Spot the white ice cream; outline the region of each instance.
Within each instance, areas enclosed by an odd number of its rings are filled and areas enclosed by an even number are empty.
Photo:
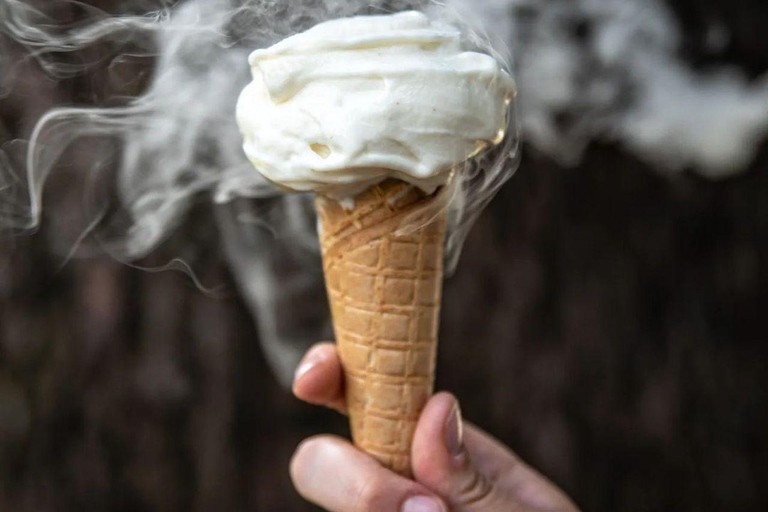
[[[430,192],[447,181],[452,168],[503,138],[508,104],[516,92],[513,80],[492,56],[462,50],[458,28],[432,21],[421,12],[407,12],[391,15],[346,18],[326,22],[250,55],[254,80],[241,93],[237,108],[237,119],[244,138],[244,150],[251,162],[268,180],[296,191],[320,191],[342,196],[353,194],[388,177],[396,177]]]

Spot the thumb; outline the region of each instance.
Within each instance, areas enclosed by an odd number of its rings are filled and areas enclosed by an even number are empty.
[[[412,451],[412,466],[415,479],[445,499],[449,504],[453,512],[490,512],[515,510],[518,505],[479,470],[473,462],[463,443],[462,420],[458,403],[453,395],[443,392],[431,398],[421,415],[414,436]]]

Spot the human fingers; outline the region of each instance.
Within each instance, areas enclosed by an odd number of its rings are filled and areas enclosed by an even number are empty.
[[[464,422],[463,437],[464,446],[478,470],[496,485],[508,492],[515,500],[522,504],[538,510],[555,511],[578,511],[576,505],[554,484],[545,477],[524,462],[506,446],[489,434],[469,422]]]
[[[359,451],[346,441],[333,436],[323,435],[310,438],[301,443],[293,457],[290,469],[292,481],[300,494],[309,501],[333,512],[447,512],[448,508],[442,500],[423,485],[398,475],[385,468],[372,458]]]
[[[317,344],[310,348],[296,369],[293,386],[293,392],[297,398],[315,405],[321,405],[335,409],[343,413],[346,411],[346,407],[343,390],[343,373],[335,344],[327,342]]]
[[[552,484],[522,462],[506,447],[475,427],[463,425],[457,400],[448,393],[439,393],[428,402],[420,418],[416,429],[412,451],[413,469],[415,479],[443,498],[454,512],[549,511],[576,511],[575,506]]]
[[[451,394],[442,392],[431,398],[421,415],[416,429],[412,449],[413,474],[416,480],[444,498],[453,512],[494,512],[524,510],[514,503],[483,474],[477,469],[464,445],[463,436],[463,428],[458,403]]]

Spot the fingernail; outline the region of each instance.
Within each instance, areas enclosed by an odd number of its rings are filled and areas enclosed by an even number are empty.
[[[300,378],[314,368],[319,363],[321,359],[317,357],[310,351],[304,358],[295,371],[294,378],[294,382],[298,381]]]
[[[401,512],[444,512],[442,505],[436,500],[430,497],[424,496],[415,496],[406,500],[401,508]]]
[[[294,377],[294,381],[298,381],[302,376],[308,372],[317,365],[318,361],[316,360],[309,360],[307,361],[303,361],[296,369]]]
[[[460,456],[463,452],[463,432],[460,409],[457,403],[453,409],[446,422],[445,429],[444,431],[446,447],[453,456]]]

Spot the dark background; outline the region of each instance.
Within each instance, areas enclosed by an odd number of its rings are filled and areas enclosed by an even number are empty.
[[[689,171],[669,179],[611,145],[592,144],[579,168],[563,168],[526,147],[520,171],[501,191],[472,232],[456,275],[446,282],[437,385],[458,395],[465,416],[494,434],[565,489],[585,511],[768,510],[768,274],[768,147],[764,146],[749,171],[725,181],[711,182]],[[141,272],[104,257],[74,260],[60,269],[61,257],[51,250],[52,221],[32,237],[0,238],[0,511],[104,510],[109,511],[309,510],[290,485],[286,466],[300,439],[326,430],[346,435],[346,421],[336,414],[299,403],[272,376],[261,353],[252,317],[240,299],[222,258],[211,257],[203,272],[208,280],[228,284],[231,296],[213,299],[200,292],[185,275]],[[700,49],[708,22],[721,21],[733,35],[723,57],[755,76],[768,69],[768,20],[762,0],[678,1],[671,3],[685,28],[685,57],[701,67],[709,62]],[[40,115],[54,105],[98,101],[104,89],[103,70],[70,80],[47,80],[34,60],[27,60],[7,97],[0,98],[0,142],[28,135]],[[70,183],[60,180],[46,190],[52,197]],[[211,214],[203,204],[193,215],[202,220]],[[9,44],[11,55],[21,56],[21,49]],[[217,248],[214,229],[206,241]],[[62,21],[78,13],[61,12]]]

